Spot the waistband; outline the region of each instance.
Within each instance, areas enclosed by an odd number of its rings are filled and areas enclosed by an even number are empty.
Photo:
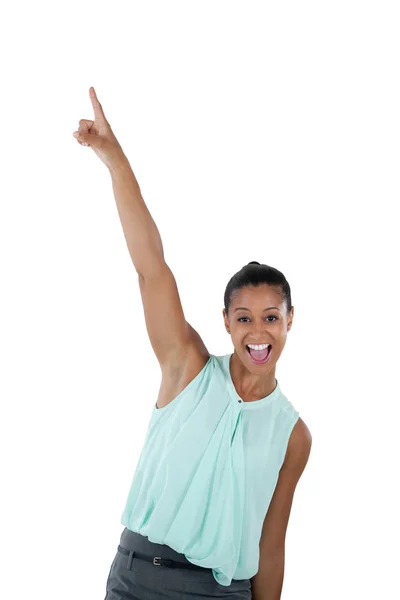
[[[170,559],[165,559],[159,556],[152,557],[138,552],[134,550],[129,550],[118,545],[118,552],[129,556],[127,567],[129,569],[131,568],[133,557],[148,561],[152,563],[157,566],[165,566],[171,568],[175,568],[198,569],[204,570],[204,568],[200,566],[189,563],[190,564],[177,561]]]
[[[193,564],[186,558],[184,554],[177,552],[168,545],[151,542],[147,537],[125,528],[121,535],[120,543],[118,546],[118,552],[128,556],[128,569],[131,568],[133,557],[151,562],[156,566],[165,566],[171,568],[181,568],[207,571],[210,569]]]

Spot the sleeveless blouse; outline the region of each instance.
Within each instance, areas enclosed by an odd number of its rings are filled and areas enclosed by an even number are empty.
[[[279,472],[284,460],[291,432],[300,415],[282,392],[277,379],[275,389],[267,396],[259,400],[244,402],[236,392],[230,372],[230,361],[232,354],[218,356],[211,354],[205,366],[197,375],[169,404],[161,408],[154,406],[142,450],[137,464],[121,518],[121,524],[131,530],[147,537],[151,542],[168,545],[194,564],[211,569],[215,580],[223,586],[230,586],[232,579],[245,579],[253,577],[259,569],[259,544],[264,520],[277,483]]]

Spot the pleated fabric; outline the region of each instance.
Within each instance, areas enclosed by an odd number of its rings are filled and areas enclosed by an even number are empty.
[[[178,396],[163,408],[153,408],[142,451],[137,464],[120,522],[131,531],[147,537],[150,542],[167,545],[185,556],[191,563],[211,569],[214,579],[223,586],[229,586],[233,580],[249,579],[257,573],[259,566],[259,544],[264,519],[274,492],[292,430],[299,417],[299,413],[283,393],[277,380],[275,389],[267,397],[251,402],[244,402],[237,393],[230,374],[230,361],[232,354],[217,356],[211,354],[206,365]]]

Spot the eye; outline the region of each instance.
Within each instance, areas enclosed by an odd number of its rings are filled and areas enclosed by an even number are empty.
[[[270,315],[266,318],[269,319],[273,319],[278,320],[278,317],[274,315]],[[248,319],[248,317],[241,317],[237,319],[239,320],[237,321],[242,322],[242,319]],[[273,321],[268,321],[271,322],[275,322]]]

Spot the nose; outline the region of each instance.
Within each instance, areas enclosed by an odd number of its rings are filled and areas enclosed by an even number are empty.
[[[265,323],[261,324],[260,324],[255,323],[252,329],[251,335],[252,333],[252,338],[260,341],[260,343],[265,342],[268,340],[268,332],[267,334],[268,329],[265,325]]]

